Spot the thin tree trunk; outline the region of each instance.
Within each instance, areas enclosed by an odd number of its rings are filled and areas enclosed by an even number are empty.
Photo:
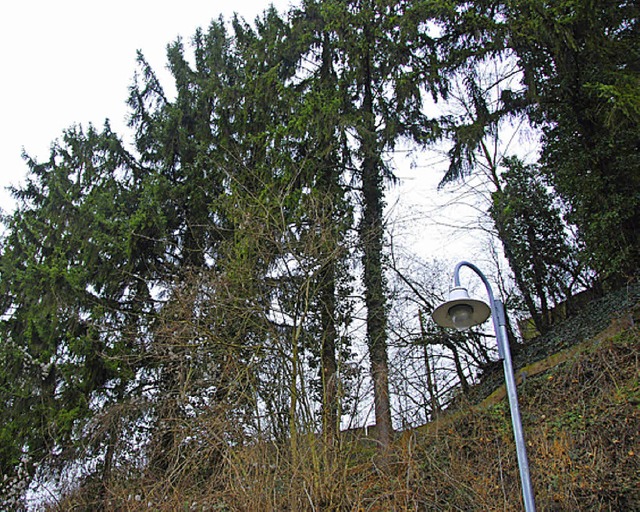
[[[336,354],[335,299],[335,265],[333,261],[329,261],[322,273],[321,312],[321,322],[323,327],[321,353],[322,383],[322,412],[323,430],[327,443],[332,444],[339,428],[338,421],[337,369]]]
[[[436,385],[433,377],[434,377],[430,362],[430,355],[428,351],[428,344],[426,343],[427,335],[424,326],[422,309],[418,311],[423,344],[425,367],[427,382],[427,392],[428,390],[431,409],[431,415],[432,419],[439,415],[441,411],[441,407],[438,400]]]

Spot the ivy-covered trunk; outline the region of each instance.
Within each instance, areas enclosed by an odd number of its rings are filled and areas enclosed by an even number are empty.
[[[383,449],[387,449],[391,441],[392,429],[389,389],[389,373],[387,347],[387,314],[383,258],[384,227],[383,222],[383,178],[376,133],[372,86],[370,44],[367,44],[362,60],[364,92],[363,98],[361,140],[362,165],[361,169],[363,209],[360,230],[361,247],[363,252],[364,285],[365,301],[367,312],[367,339],[374,390],[374,404],[377,439]]]

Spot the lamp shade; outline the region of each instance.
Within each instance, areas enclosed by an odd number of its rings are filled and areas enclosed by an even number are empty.
[[[438,306],[432,314],[433,320],[442,327],[463,330],[482,323],[488,319],[491,313],[490,307],[485,302],[470,298],[465,287],[456,287],[450,290],[449,300]]]

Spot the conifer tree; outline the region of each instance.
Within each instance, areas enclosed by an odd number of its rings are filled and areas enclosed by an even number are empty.
[[[39,163],[26,156],[29,172],[26,186],[13,191],[20,204],[14,214],[4,220],[6,230],[0,260],[3,317],[0,327],[2,342],[0,349],[4,368],[2,392],[2,436],[4,440],[0,462],[3,473],[10,476],[23,456],[31,460],[30,471],[38,469],[45,478],[86,457],[100,457],[104,470],[108,468],[115,433],[108,428],[103,438],[87,443],[84,433],[89,421],[105,406],[125,399],[137,369],[141,350],[140,339],[147,328],[154,306],[149,287],[155,254],[139,250],[145,238],[155,236],[153,223],[140,224],[136,205],[140,199],[132,185],[139,177],[133,160],[107,125],[103,132],[73,128],[65,132],[62,141],[54,143],[48,162]]]
[[[423,143],[432,136],[427,122],[421,111],[422,97],[425,89],[420,89],[420,82],[428,89],[432,84],[424,79],[424,67],[421,60],[423,48],[417,49],[416,41],[424,42],[419,20],[410,2],[324,2],[320,4],[322,16],[326,18],[326,30],[335,47],[338,81],[342,96],[342,116],[354,143],[349,146],[354,176],[359,184],[360,196],[359,244],[362,257],[364,300],[367,312],[367,336],[374,393],[374,405],[378,439],[384,452],[391,440],[392,427],[388,379],[389,375],[387,347],[387,299],[384,258],[384,198],[385,178],[392,178],[392,172],[383,155],[392,150],[399,139],[405,137]]]
[[[568,243],[566,229],[562,221],[559,209],[553,205],[553,199],[534,165],[526,166],[516,158],[507,158],[504,163],[507,169],[500,178],[504,185],[492,194],[493,203],[490,212],[510,262],[523,296],[537,298],[538,307],[532,307],[529,311],[539,332],[544,333],[551,324],[550,311],[554,305],[570,298],[572,288],[578,274],[571,247]]]
[[[343,384],[338,368],[346,350],[344,332],[349,320],[349,302],[345,294],[349,291],[349,278],[345,268],[349,263],[348,234],[352,221],[346,188],[349,162],[349,152],[345,145],[346,134],[342,119],[342,101],[334,62],[337,52],[327,27],[329,23],[317,2],[304,2],[300,8],[292,12],[292,30],[291,39],[297,51],[296,58],[311,65],[309,76],[302,79],[300,91],[303,105],[296,117],[295,125],[304,128],[298,133],[301,141],[300,152],[303,178],[310,188],[309,201],[309,227],[322,237],[316,258],[320,267],[317,277],[319,318],[318,331],[321,341],[315,351],[319,355],[323,430],[330,443],[340,428],[341,394],[338,390]]]

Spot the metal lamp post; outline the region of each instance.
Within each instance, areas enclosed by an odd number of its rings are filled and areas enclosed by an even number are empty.
[[[495,300],[491,286],[484,274],[474,265],[465,261],[456,264],[449,300],[436,308],[432,315],[433,320],[442,327],[453,328],[464,330],[482,323],[492,316],[496,337],[499,356],[503,361],[506,387],[510,408],[518,461],[524,504],[526,512],[535,512],[534,497],[531,484],[526,448],[519,409],[517,393],[506,327],[506,319],[504,306],[500,300]],[[479,276],[485,285],[489,298],[489,305],[481,301],[469,298],[467,290],[460,285],[459,271],[464,266],[470,268]]]

